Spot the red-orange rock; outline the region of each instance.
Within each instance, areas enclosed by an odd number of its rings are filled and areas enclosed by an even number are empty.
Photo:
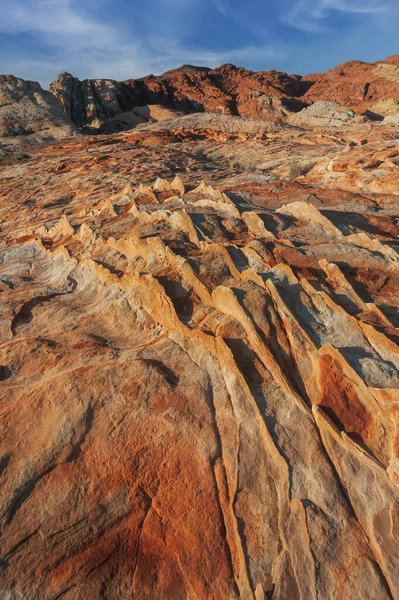
[[[0,245],[0,373],[1,557],[2,591],[8,598],[66,598],[242,600],[317,600],[390,600],[398,598],[398,369],[398,196],[349,186],[342,165],[350,166],[355,177],[378,171],[378,162],[397,177],[396,144],[385,127],[343,125],[339,128],[311,130],[224,115],[193,115],[149,125],[128,134],[79,137],[52,144],[31,146],[30,155],[21,161],[10,152],[0,167],[1,220]],[[288,147],[291,155],[317,162],[307,175],[286,176]],[[272,157],[280,178],[260,167]],[[347,146],[350,136],[359,136],[359,145]],[[327,159],[338,167],[331,171],[324,165]],[[366,132],[369,144],[360,144]]]
[[[399,69],[397,57],[390,57],[386,60],[370,64],[359,61],[350,61],[336,67],[325,74],[312,74],[304,77],[273,71],[254,72],[229,64],[213,69],[186,65],[158,76],[151,75],[141,79],[118,82],[110,80],[79,80],[64,72],[51,84],[50,89],[63,105],[66,111],[77,125],[97,125],[119,113],[128,111],[137,106],[156,104],[190,113],[203,111],[283,121],[292,113],[298,112],[309,104],[319,101],[335,102],[361,113],[368,109],[373,113],[373,107],[382,101],[391,102],[399,95]],[[392,105],[389,110],[383,107],[376,116],[394,115]]]
[[[369,109],[379,101],[398,97],[399,91],[399,67],[394,57],[385,61],[379,61],[375,63],[367,63],[359,61],[349,61],[332,69],[327,73],[321,76],[304,96],[303,101],[313,102],[320,100],[333,101],[348,107],[359,113]]]
[[[308,113],[320,120],[295,126],[284,121],[285,94],[306,92],[309,82],[276,73],[252,74],[228,65],[216,70],[185,68],[165,75],[169,84],[151,76],[144,82],[81,82],[62,76],[70,94],[85,92],[83,125],[98,125],[97,132],[130,118],[143,123],[133,131],[104,135],[78,135],[47,144],[25,135],[11,147],[3,143],[0,154],[0,475],[0,597],[7,599],[212,600],[399,600],[399,408],[399,174],[399,146],[395,126],[354,117],[346,108],[316,103]],[[260,94],[279,122],[227,114],[176,114],[172,108],[149,105],[144,93],[160,100],[173,81],[175,102],[196,102],[205,88],[210,107],[254,114]],[[120,102],[128,87],[137,105],[131,110]],[[22,81],[22,104],[30,97]]]

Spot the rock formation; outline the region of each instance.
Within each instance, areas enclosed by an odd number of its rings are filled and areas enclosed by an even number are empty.
[[[359,61],[350,61],[332,69],[327,73],[321,76],[305,94],[303,100],[309,102],[321,100],[333,101],[351,108],[359,113],[371,108],[377,102],[382,100],[397,99],[399,94],[399,56],[390,57],[385,61],[378,61],[372,64]]]
[[[271,132],[279,132],[292,129],[281,124],[264,120],[251,118],[244,118],[236,116],[215,114],[216,113],[197,113],[176,118],[167,119],[162,122],[157,122],[138,129],[149,131],[149,130],[174,132],[184,130],[202,132],[224,134],[228,133],[233,134],[249,134],[261,136]]]
[[[161,122],[165,120],[175,119],[185,116],[185,113],[177,110],[169,109],[160,105],[137,106],[128,111],[120,113],[101,122],[99,131],[102,133],[115,133],[121,131],[127,131],[143,124]]]
[[[372,64],[359,61],[351,61],[337,67],[325,74],[315,74],[302,77],[298,75],[288,75],[274,70],[254,72],[228,64],[215,69],[186,65],[158,76],[151,75],[142,79],[119,82],[108,80],[79,80],[64,72],[49,88],[60,101],[78,127],[85,125],[96,126],[120,113],[131,111],[133,107],[156,104],[187,113],[203,111],[279,121],[283,121],[317,101],[334,102],[360,114],[367,110],[371,113],[376,112],[381,117],[395,115],[395,101],[399,94],[399,57],[390,57],[385,61],[379,61]]]
[[[292,76],[274,71],[256,73],[233,65],[223,65],[216,69],[198,68],[187,65],[159,76],[151,75],[142,79],[119,82],[108,80],[88,80],[80,81],[69,74],[63,72],[56,81],[51,84],[50,90],[60,101],[74,122],[79,126],[88,125],[97,126],[106,119],[113,117],[120,112],[126,112],[137,106],[157,104],[173,109],[191,113],[202,111],[265,118],[281,118],[292,111],[299,110],[305,106],[299,99],[293,98],[300,94],[300,76]]]
[[[349,110],[342,106],[334,102],[318,101],[312,105],[296,114],[290,116],[288,120],[291,124],[302,126],[309,128],[316,127],[334,127],[341,126],[355,117],[356,115],[353,110]]]
[[[325,74],[312,74],[304,77],[273,71],[255,72],[229,64],[213,69],[186,65],[158,76],[150,75],[140,79],[132,79],[121,82],[102,79],[86,79],[82,81],[64,71],[50,86],[50,93],[43,91],[37,83],[24,81],[11,76],[0,76],[0,138],[32,133],[49,138],[63,137],[76,131],[74,125],[86,133],[113,133],[134,128],[143,123],[171,118],[189,113],[205,112],[261,119],[276,122],[288,122],[306,127],[339,125],[341,121],[352,117],[352,110],[358,115],[366,115],[358,119],[388,120],[385,124],[395,124],[399,108],[399,57],[390,57],[372,64],[355,61],[345,63]]]
[[[64,137],[75,132],[76,128],[64,112],[58,101],[51,93],[44,91],[38,83],[30,81],[25,81],[10,75],[0,75],[0,137],[12,138],[36,133],[36,137],[48,138],[55,138]]]
[[[68,115],[77,126],[82,127],[86,125],[98,127],[106,120],[114,117],[128,109],[123,102],[123,86],[115,81],[102,79],[81,81],[68,73],[64,72],[60,74],[57,80],[50,85],[50,90],[59,101]]]
[[[133,132],[114,135],[79,136],[48,145],[34,145],[23,162],[10,153],[0,161],[0,284],[2,315],[0,322],[1,495],[0,538],[1,596],[8,599],[216,600],[399,600],[399,428],[399,316],[398,194],[399,147],[395,128],[375,124],[344,122],[333,128],[303,128],[221,115],[200,115],[143,126]]]

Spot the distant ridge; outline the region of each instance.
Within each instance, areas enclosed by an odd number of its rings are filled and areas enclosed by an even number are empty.
[[[399,94],[399,54],[374,63],[367,63],[360,61],[348,61],[323,74],[317,73],[304,76],[279,72],[274,70],[254,72],[231,64],[226,64],[214,69],[208,67],[186,64],[166,72],[159,76],[149,75],[143,78],[120,81],[109,79],[87,79],[81,80],[66,72],[62,72],[50,86],[50,93],[45,91],[35,82],[30,83],[46,101],[38,104],[22,80],[8,76],[2,76],[0,83],[1,136],[28,134],[43,130],[55,132],[59,127],[89,128],[93,131],[99,131],[105,127],[107,131],[118,131],[137,122],[129,116],[120,117],[139,107],[155,105],[187,114],[201,112],[207,112],[285,122],[294,114],[318,101],[332,101],[354,111],[358,115],[367,111],[370,116],[381,119],[387,116],[395,116]],[[22,111],[13,104],[15,98],[21,94],[21,89],[27,109]]]

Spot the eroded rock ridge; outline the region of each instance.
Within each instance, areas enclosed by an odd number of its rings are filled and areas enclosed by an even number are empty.
[[[194,127],[152,126],[134,134],[77,139],[33,149],[30,158],[1,166],[0,302],[0,404],[3,429],[1,440],[1,587],[4,598],[183,600],[399,600],[398,512],[399,296],[398,221],[397,182],[399,147],[388,131],[371,132],[367,144],[342,132],[310,134],[292,127],[272,124],[262,132],[252,132],[253,122],[222,121],[219,131],[213,117]],[[317,163],[307,174],[287,172],[287,147],[301,159],[306,151]],[[243,157],[254,157],[250,173],[241,168]],[[228,162],[229,149],[238,164]]]

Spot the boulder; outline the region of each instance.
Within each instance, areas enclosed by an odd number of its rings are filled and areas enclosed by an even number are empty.
[[[370,108],[372,112],[385,117],[399,115],[399,100],[395,98],[390,98],[388,99],[379,101]]]
[[[322,101],[318,101],[296,114],[289,117],[288,120],[291,124],[304,127],[314,127],[318,126],[325,127],[336,127],[341,126],[349,122],[356,116],[355,112],[344,107],[334,102]]]

